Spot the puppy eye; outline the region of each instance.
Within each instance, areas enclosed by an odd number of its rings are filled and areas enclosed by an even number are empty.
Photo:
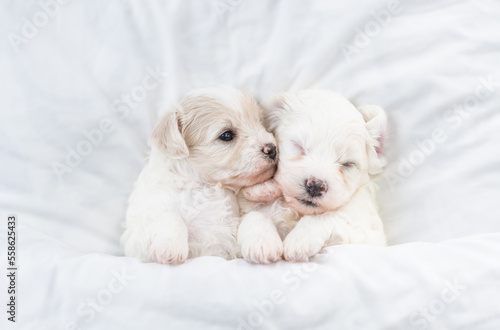
[[[357,166],[355,162],[351,161],[347,161],[349,162],[345,162],[341,164],[342,168],[345,169],[351,169],[356,167]]]
[[[293,142],[293,143],[295,147],[301,154],[301,155],[305,155],[305,150],[298,142],[294,141]]]
[[[232,131],[228,130],[229,131],[226,131],[219,136],[219,139],[226,142],[230,141],[234,139],[234,133]]]

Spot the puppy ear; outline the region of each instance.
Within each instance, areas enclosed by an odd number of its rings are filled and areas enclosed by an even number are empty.
[[[189,153],[187,146],[181,132],[180,114],[178,110],[176,110],[168,113],[161,119],[159,123],[154,129],[149,139],[148,144],[164,151],[170,157],[174,159],[180,159],[188,157]]]
[[[387,117],[385,111],[380,106],[372,105],[362,105],[358,107],[358,109],[362,115],[365,121],[367,130],[371,140],[367,146],[368,150],[369,169],[368,170],[371,175],[375,175],[381,173],[386,163],[386,159],[384,155],[384,149],[387,130]]]
[[[274,132],[274,131],[285,114],[291,111],[288,103],[290,97],[290,93],[282,93],[280,94],[276,94],[266,98],[261,104],[264,109],[264,122],[265,126],[268,131]]]

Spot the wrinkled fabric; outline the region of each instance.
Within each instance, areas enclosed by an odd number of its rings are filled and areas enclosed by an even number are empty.
[[[500,4],[494,0],[464,1],[358,1],[354,2],[312,1],[185,1],[3,1],[0,5],[0,159],[0,215],[18,214],[19,288],[18,329],[473,329],[500,329],[500,207],[500,113],[500,20]],[[118,240],[122,232],[127,199],[148,156],[147,138],[158,118],[191,89],[218,83],[235,85],[261,98],[271,93],[312,88],[332,89],[346,95],[356,106],[365,103],[379,104],[388,112],[389,126],[383,149],[389,164],[380,179],[379,205],[390,247],[340,246],[327,248],[312,263],[257,266],[241,260],[226,261],[215,257],[199,257],[179,266],[148,264],[124,257]],[[0,227],[1,246],[5,247],[7,227]],[[7,288],[7,277],[1,277],[0,286]],[[10,326],[3,311],[2,324]]]

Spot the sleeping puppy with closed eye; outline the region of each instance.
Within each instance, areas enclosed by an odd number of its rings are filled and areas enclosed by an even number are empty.
[[[341,95],[330,91],[305,90],[297,93],[285,93],[274,96],[264,103],[265,113],[268,128],[276,137],[280,154],[278,169],[273,180],[243,189],[240,193],[240,204],[244,213],[239,229],[238,240],[242,255],[246,260],[256,263],[269,263],[279,260],[283,256],[285,260],[296,262],[307,261],[324,247],[337,244],[362,244],[385,245],[386,241],[382,223],[377,210],[375,195],[377,189],[376,178],[382,172],[385,162],[382,152],[387,120],[383,109],[377,106],[365,105],[357,108]]]
[[[272,178],[276,168],[276,143],[273,135],[267,132],[262,123],[262,109],[252,97],[234,87],[218,86],[195,90],[187,95],[176,107],[162,118],[150,136],[149,143],[152,148],[148,163],[139,176],[129,202],[126,217],[126,229],[121,239],[126,256],[135,257],[145,261],[166,264],[182,263],[188,258],[209,255],[232,259],[237,253],[236,239],[237,227],[240,221],[236,194],[242,187],[256,184]]]

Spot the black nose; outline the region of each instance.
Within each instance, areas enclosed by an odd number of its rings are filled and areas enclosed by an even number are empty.
[[[318,197],[322,195],[326,192],[328,188],[326,183],[325,181],[314,178],[310,178],[305,180],[305,188],[308,193],[311,197]]]
[[[276,150],[276,146],[270,142],[263,147],[262,152],[267,155],[270,159],[275,160],[276,158],[277,153]]]

